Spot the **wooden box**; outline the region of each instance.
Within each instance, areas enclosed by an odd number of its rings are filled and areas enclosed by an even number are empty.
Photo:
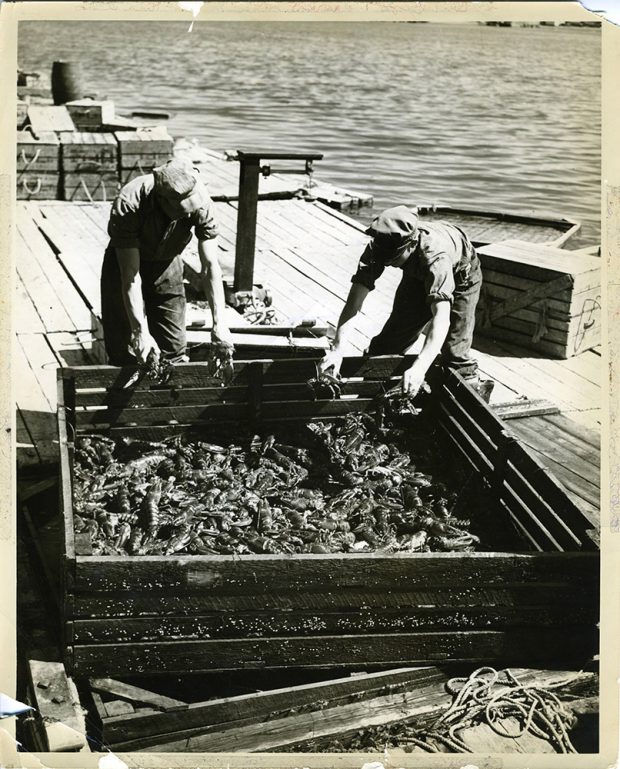
[[[111,173],[118,174],[118,146],[113,133],[74,132],[61,135],[61,155],[62,169],[65,174],[88,173]]]
[[[57,177],[60,170],[60,145],[57,135],[52,131],[38,133],[36,137],[29,131],[17,131],[17,146],[16,169],[19,176],[23,172],[54,172]]]
[[[155,167],[164,163],[173,156],[173,141],[165,126],[151,129],[146,128],[133,131],[118,131],[115,135],[118,142],[121,173],[121,179],[123,184],[133,178],[132,173],[138,175],[150,172]]]
[[[21,200],[53,200],[60,199],[61,193],[60,177],[57,171],[46,171],[25,170],[17,172],[16,187],[16,199]]]
[[[119,189],[118,175],[116,171],[105,171],[97,173],[80,172],[76,173],[64,173],[62,178],[63,190],[63,199],[67,201],[110,202],[114,199]]]
[[[98,101],[91,99],[79,99],[67,103],[66,107],[73,120],[77,129],[95,131],[99,129],[102,124],[108,123],[113,121],[115,116],[114,103],[109,100]]]
[[[154,441],[198,426],[207,432],[219,424],[229,424],[232,436],[240,424],[268,432],[291,420],[337,419],[349,412],[375,409],[374,398],[411,363],[397,356],[371,359],[350,358],[343,363],[343,399],[309,401],[305,381],[316,373],[313,360],[236,361],[233,380],[227,388],[207,375],[204,363],[179,364],[167,386],[150,386],[144,380],[131,390],[122,388],[135,369],[103,366],[59,370],[59,438],[61,462],[61,504],[65,525],[64,662],[73,674],[114,676],[253,668],[313,668],[424,665],[448,661],[479,665],[582,665],[597,649],[599,553],[588,532],[591,525],[554,479],[543,470],[479,397],[454,373],[434,384],[437,423],[454,449],[449,461],[460,461],[486,491],[485,505],[523,535],[514,552],[380,554],[94,556],[73,530],[71,475],[74,436],[98,431],[113,437],[144,437]]]
[[[476,334],[495,337],[557,358],[569,358],[601,343],[601,258],[572,253],[563,249],[512,240],[484,246],[478,250],[483,270],[483,286],[477,312]]]

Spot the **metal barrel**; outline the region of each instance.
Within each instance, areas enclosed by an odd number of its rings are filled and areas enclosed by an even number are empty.
[[[83,97],[85,90],[81,66],[78,62],[60,61],[54,61],[52,67],[51,85],[54,104],[59,105]]]

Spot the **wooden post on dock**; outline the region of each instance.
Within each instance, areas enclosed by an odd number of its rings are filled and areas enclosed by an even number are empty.
[[[240,167],[236,249],[234,276],[234,291],[251,291],[253,286],[256,231],[257,209],[260,166],[260,157],[239,152]]]
[[[234,277],[234,292],[251,292],[253,287],[259,176],[261,172],[267,175],[271,172],[270,167],[261,168],[260,164],[261,160],[305,160],[306,172],[310,172],[313,160],[322,159],[323,154],[308,152],[291,152],[261,151],[247,152],[238,150],[237,155],[240,163],[239,194]],[[299,173],[298,169],[278,169],[277,173]]]

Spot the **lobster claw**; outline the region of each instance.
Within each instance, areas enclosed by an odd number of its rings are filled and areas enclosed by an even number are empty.
[[[207,363],[207,371],[210,376],[216,376],[221,378],[223,384],[228,385],[232,380],[234,373],[233,354],[234,356],[234,346],[227,342],[218,342],[213,342],[210,348]]]
[[[306,386],[310,389],[313,400],[322,399],[336,400],[340,398],[342,394],[342,381],[339,377],[328,374],[324,371],[321,371],[317,363],[315,364],[316,370],[316,376],[308,380]]]

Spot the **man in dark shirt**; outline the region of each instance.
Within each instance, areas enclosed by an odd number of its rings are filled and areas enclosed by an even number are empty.
[[[186,347],[185,318],[186,301],[183,280],[183,264],[181,254],[190,241],[193,228],[198,240],[198,251],[201,262],[203,287],[213,315],[213,341],[231,342],[230,334],[223,317],[225,307],[222,277],[217,254],[217,226],[213,217],[212,202],[197,172],[189,160],[173,159],[149,174],[138,177],[124,186],[113,203],[108,226],[110,241],[104,256],[101,279],[102,319],[106,351],[111,365],[122,365],[145,362],[152,349],[173,363],[184,360]]]
[[[403,391],[414,396],[422,385],[428,369],[439,353],[443,363],[456,369],[467,379],[477,382],[477,362],[470,356],[475,320],[475,311],[481,288],[481,270],[476,252],[465,234],[457,227],[444,222],[428,223],[419,220],[416,213],[405,206],[396,206],[385,211],[375,218],[367,231],[372,238],[363,253],[343,310],[340,317],[332,349],[321,362],[321,370],[338,374],[350,329],[367,296],[387,266],[400,268],[403,274],[395,295],[392,312],[381,332],[371,340],[367,353],[371,355],[403,354],[424,330],[425,340],[419,355],[403,377]]]

